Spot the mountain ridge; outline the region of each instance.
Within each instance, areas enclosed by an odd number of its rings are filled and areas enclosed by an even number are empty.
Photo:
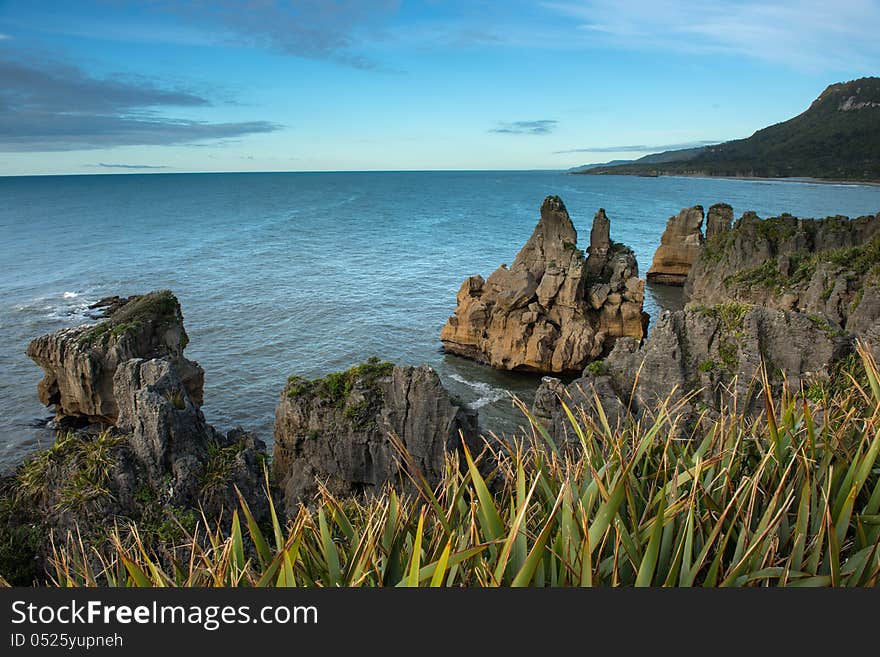
[[[704,147],[652,154],[628,163],[575,170],[571,173],[590,175],[616,174],[629,175],[694,175],[714,177],[809,178],[836,180],[880,181],[880,77],[867,77],[829,85],[804,112],[790,119],[758,130],[749,137]]]

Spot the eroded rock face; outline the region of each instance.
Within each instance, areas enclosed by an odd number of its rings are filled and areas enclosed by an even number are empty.
[[[866,335],[877,314],[874,305],[875,291],[880,285],[880,213],[853,219],[837,216],[819,220],[797,218],[791,215],[763,219],[748,211],[736,223],[733,229],[708,241],[702,255],[691,271],[685,286],[685,295],[690,301],[704,305],[711,305],[731,300],[799,312],[824,318],[834,327]]]
[[[509,269],[502,265],[485,280],[479,275],[467,278],[458,292],[456,311],[440,332],[443,350],[488,364],[499,369],[557,373],[580,370],[588,362],[608,353],[616,339],[624,336],[642,339],[647,317],[643,312],[644,282],[638,278],[638,266],[632,250],[610,240],[610,221],[601,208],[594,218],[587,258],[577,247],[577,234],[561,198],[552,196],[545,198],[537,226]]]
[[[557,400],[560,393],[576,407],[584,407],[590,417],[598,418],[593,395],[597,395],[612,428],[631,414],[635,416],[654,411],[663,400],[671,400],[670,409],[683,402],[676,412],[682,419],[683,429],[704,411],[714,412],[735,406],[739,412],[754,416],[764,411],[764,403],[759,382],[761,359],[766,361],[771,385],[778,394],[785,384],[793,391],[830,377],[835,363],[852,349],[850,336],[836,334],[825,325],[799,313],[733,303],[705,308],[693,308],[661,315],[641,349],[635,341],[621,340],[603,363],[563,389],[557,379],[545,379],[536,396],[535,414],[551,429],[558,440],[577,440]]]
[[[729,204],[723,203],[717,203],[710,207],[706,217],[706,233],[705,238],[707,241],[730,230],[733,222],[733,209]]]
[[[176,505],[195,508],[201,503],[211,515],[217,515],[224,508],[230,511],[239,506],[233,486],[237,486],[251,507],[261,516],[268,511],[266,496],[263,490],[263,465],[266,455],[265,444],[254,435],[240,428],[222,434],[207,423],[198,405],[191,397],[175,363],[165,359],[132,359],[120,364],[114,374],[114,395],[118,402],[117,432],[125,434],[127,444],[139,466],[140,475],[156,487],[167,486],[171,492],[169,502]]]
[[[208,425],[179,374],[176,363],[166,359],[131,359],[117,365],[113,379],[113,393],[118,404],[118,425],[99,432],[88,430],[59,432],[53,448],[33,455],[7,482],[6,500],[13,500],[14,518],[0,518],[0,522],[28,522],[41,537],[34,554],[37,564],[43,566],[51,551],[50,534],[59,545],[64,543],[69,534],[100,551],[112,526],[136,522],[145,545],[164,540],[164,549],[173,549],[172,542],[186,543],[185,531],[191,531],[203,511],[209,523],[229,527],[233,511],[239,508],[236,486],[257,519],[268,519],[268,500],[263,488],[266,453],[265,443],[240,428],[223,434]]]
[[[647,274],[647,282],[678,286],[683,285],[692,266],[699,257],[704,242],[702,228],[704,216],[702,206],[698,206],[682,209],[679,214],[669,218],[666,228],[661,238],[661,243],[655,253],[651,267]],[[713,216],[713,231],[718,225],[718,211]]]
[[[185,358],[183,353],[188,341],[178,300],[170,291],[164,290],[125,299],[108,299],[109,316],[97,325],[64,329],[33,340],[28,346],[27,355],[44,369],[45,376],[38,386],[39,399],[47,406],[54,406],[58,418],[69,418],[112,425],[116,421],[118,410],[113,381],[116,370],[120,364],[133,358],[164,358],[174,363],[191,400],[198,406],[202,403],[204,372],[198,364]]]
[[[445,454],[461,449],[462,435],[472,451],[479,452],[476,413],[456,404],[442,386],[436,372],[428,366],[414,367],[396,366],[373,359],[344,373],[336,373],[315,382],[292,376],[283,392],[275,416],[274,474],[289,510],[301,503],[309,503],[317,491],[319,482],[337,496],[366,496],[380,492],[388,482],[402,490],[411,490],[407,471],[418,470],[433,486],[443,475]],[[411,458],[411,463],[406,465],[389,435],[397,436]]]

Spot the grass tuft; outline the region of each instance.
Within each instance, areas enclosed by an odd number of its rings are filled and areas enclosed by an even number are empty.
[[[615,428],[575,407],[568,416],[579,439],[578,448],[548,449],[543,428],[534,423],[529,438],[513,442],[490,458],[464,450],[465,467],[459,467],[457,456],[449,454],[445,478],[435,489],[421,482],[418,497],[401,497],[392,489],[366,501],[337,499],[324,489],[312,505],[290,510],[290,521],[283,525],[270,499],[272,526],[259,527],[243,500],[228,532],[202,521],[191,531],[188,551],[173,567],[163,568],[133,526],[114,528],[110,538],[113,549],[104,552],[71,538],[55,546],[53,580],[56,584],[127,586],[702,586],[714,587],[815,586],[877,586],[880,581],[880,373],[869,350],[860,348],[850,385],[834,389],[818,402],[806,394],[784,393],[778,402],[768,399],[766,416],[753,421],[729,411],[703,424],[690,440],[675,439],[677,418],[665,402],[647,418]]]

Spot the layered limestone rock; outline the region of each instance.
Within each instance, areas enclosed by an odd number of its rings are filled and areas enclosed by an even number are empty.
[[[601,208],[594,217],[587,257],[577,248],[577,234],[562,200],[556,196],[548,196],[543,202],[537,226],[509,269],[503,265],[484,280],[480,275],[467,278],[458,292],[456,309],[441,331],[441,341],[445,351],[486,363],[498,369],[557,373],[580,370],[589,362],[608,352],[619,337],[630,337],[641,340],[648,318],[643,312],[644,282],[638,278],[638,266],[632,250],[610,240],[610,221]]]
[[[619,340],[608,358],[585,371],[583,377],[564,387],[558,379],[545,378],[536,396],[533,412],[559,440],[577,441],[558,400],[561,396],[570,406],[583,408],[598,423],[596,396],[612,427],[628,418],[654,412],[665,399],[670,401],[668,409],[682,420],[683,431],[704,412],[716,412],[725,407],[754,417],[765,410],[759,378],[763,358],[771,386],[777,395],[785,385],[793,391],[831,378],[836,363],[853,349],[851,339],[802,314],[734,303],[662,314],[641,349],[633,340]]]
[[[733,222],[733,209],[729,204],[723,203],[717,203],[710,207],[706,217],[706,230],[705,239],[707,241],[730,230]]]
[[[222,434],[206,422],[197,402],[191,397],[175,363],[167,359],[131,359],[119,365],[114,376],[114,393],[119,409],[115,432],[125,436],[125,444],[136,462],[139,484],[147,481],[154,489],[165,488],[169,491],[166,503],[189,508],[203,507],[210,517],[216,517],[224,509],[231,511],[239,506],[234,487],[240,490],[257,517],[264,517],[269,508],[262,482],[264,477],[263,466],[266,461],[266,447],[261,439],[239,427]]]
[[[321,484],[336,496],[366,496],[380,492],[387,483],[410,491],[409,477],[422,475],[432,486],[442,478],[446,454],[461,449],[463,439],[475,453],[480,451],[476,414],[455,402],[444,389],[435,371],[427,366],[416,367],[398,366],[372,359],[361,365],[314,381],[291,377],[276,408],[274,437],[273,472],[289,509],[311,500]],[[408,456],[403,456],[393,441],[398,441]]]
[[[102,430],[59,431],[54,446],[31,457],[6,482],[0,494],[0,523],[13,528],[27,523],[29,534],[39,538],[30,557],[34,576],[41,577],[40,569],[51,555],[52,540],[61,545],[71,536],[100,551],[114,525],[124,526],[132,521],[138,524],[141,540],[149,547],[160,541],[165,555],[175,542],[184,545],[202,512],[210,524],[218,523],[228,528],[234,511],[239,508],[238,490],[259,522],[268,519],[268,501],[263,485],[266,444],[240,428],[223,434],[208,425],[195,400],[190,395],[175,362],[167,359],[133,359],[117,364],[113,378],[113,393],[118,409],[117,426]]]
[[[54,407],[58,419],[68,418],[113,425],[118,415],[118,406],[114,391],[114,375],[119,365],[133,358],[164,358],[174,363],[190,398],[197,405],[201,405],[204,374],[200,365],[183,357],[183,352],[188,342],[179,301],[169,290],[163,290],[125,299],[115,297],[106,299],[104,305],[108,311],[106,319],[95,325],[64,329],[35,339],[28,346],[26,354],[44,370],[45,376],[38,386],[38,395],[43,404]]]
[[[799,219],[791,215],[762,219],[752,212],[746,212],[736,223],[733,229],[708,241],[703,253],[691,271],[684,289],[687,300],[704,305],[711,305],[731,300],[799,312],[824,318],[836,329],[867,335],[880,317],[875,301],[880,281],[880,213],[854,219],[838,216],[821,219]]]
[[[655,253],[651,267],[647,274],[647,282],[678,286],[683,285],[693,264],[699,257],[704,241],[702,230],[704,215],[702,206],[698,206],[682,209],[678,215],[670,217],[661,238],[661,243]]]

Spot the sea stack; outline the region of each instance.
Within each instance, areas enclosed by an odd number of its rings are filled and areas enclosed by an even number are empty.
[[[728,203],[717,203],[710,207],[706,217],[706,242],[730,230],[733,219],[733,209]]]
[[[39,389],[40,399],[54,405],[67,426],[90,425],[58,432],[50,451],[38,453],[22,467],[30,469],[29,483],[15,490],[17,522],[26,521],[39,541],[33,548],[33,558],[42,565],[50,562],[55,539],[63,542],[70,532],[87,545],[100,545],[113,527],[138,522],[145,545],[168,531],[185,537],[184,527],[203,514],[212,527],[216,522],[228,528],[242,498],[259,523],[269,518],[269,505],[263,485],[267,446],[253,434],[238,427],[222,433],[207,423],[202,411],[202,369],[181,355],[187,341],[179,303],[171,291],[164,290],[122,299],[116,297],[101,304],[111,315],[100,324],[61,331],[34,340],[27,351],[47,373]]]
[[[151,293],[124,298],[114,297],[103,300],[91,308],[101,310],[107,317],[98,324],[65,329],[34,339],[27,348],[27,355],[44,370],[45,376],[38,386],[39,399],[43,404],[54,407],[57,419],[108,424],[115,424],[118,413],[118,406],[114,391],[114,375],[118,367],[127,360],[138,358],[148,359],[163,358],[174,364],[190,399],[198,406],[202,405],[204,373],[198,363],[185,358],[183,352],[188,342],[180,304],[170,290],[159,290]]]
[[[697,205],[690,208],[682,209],[678,215],[670,217],[661,238],[661,244],[655,253],[651,267],[647,274],[647,282],[678,286],[684,285],[691,267],[699,257],[704,243],[702,228],[704,215],[702,206]]]
[[[579,371],[590,361],[600,358],[610,350],[617,338],[626,336],[641,340],[644,335],[647,317],[643,312],[644,282],[638,278],[638,265],[631,249],[610,239],[610,222],[603,208],[595,214],[587,257],[577,246],[577,233],[562,200],[557,196],[548,196],[542,204],[538,224],[509,269],[503,264],[485,280],[478,275],[467,278],[459,290],[456,309],[441,331],[441,341],[445,351],[485,363],[499,369],[547,373]]]

